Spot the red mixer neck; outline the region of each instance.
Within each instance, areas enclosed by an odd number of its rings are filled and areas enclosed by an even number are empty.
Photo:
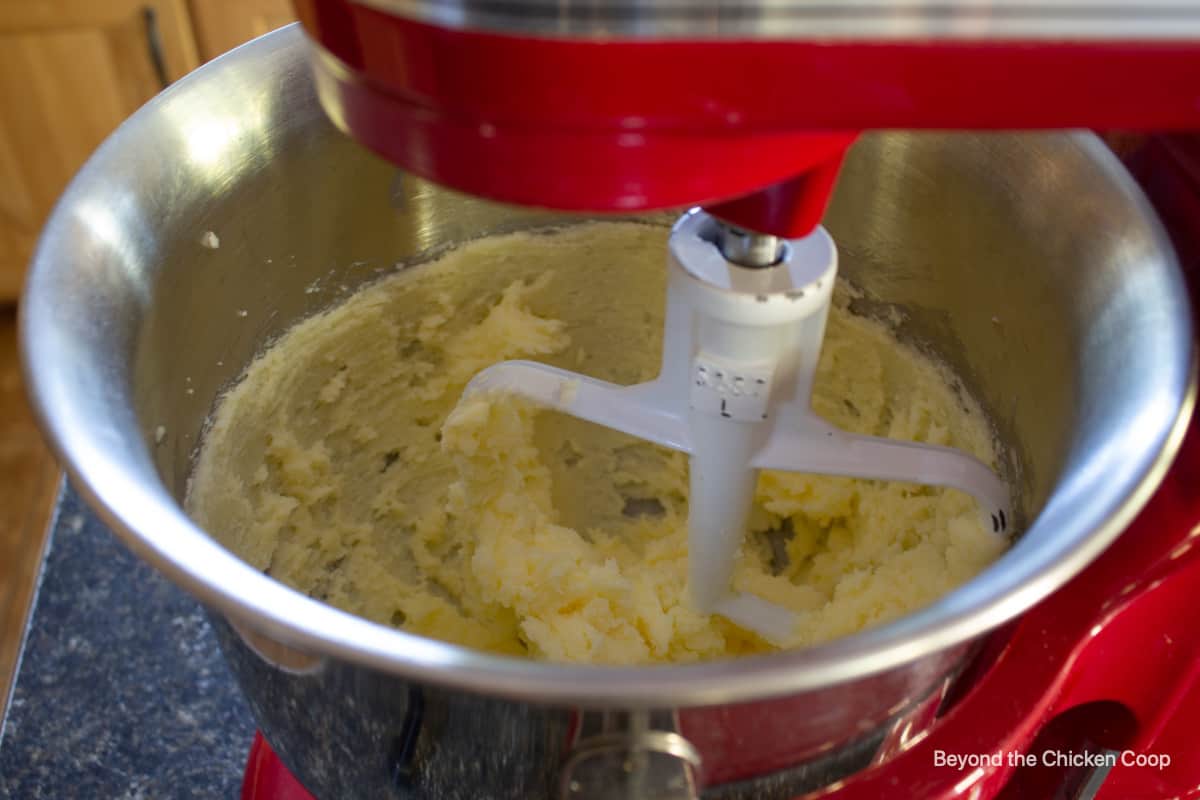
[[[1117,0],[966,3],[957,2],[745,3],[732,12],[717,2],[469,2],[402,0],[295,0],[302,22],[318,46],[316,70],[320,100],[338,126],[375,151],[416,174],[473,194],[509,202],[577,211],[623,212],[701,204],[741,227],[793,238],[807,233],[821,218],[842,156],[858,131],[877,128],[946,129],[1116,128],[1140,130],[1200,128],[1200,1],[1170,0],[1149,4]]]

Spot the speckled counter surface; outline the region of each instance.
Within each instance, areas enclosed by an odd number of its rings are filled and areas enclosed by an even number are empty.
[[[38,595],[26,639],[12,700],[0,737],[0,798],[28,799],[43,798],[236,798],[255,725],[221,657],[206,617],[199,604],[126,550],[68,487],[60,495]]]

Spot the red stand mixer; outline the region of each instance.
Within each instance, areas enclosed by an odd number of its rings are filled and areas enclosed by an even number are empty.
[[[1200,129],[1200,0],[763,0],[296,0],[304,29],[281,30],[229,53],[172,86],[121,126],[82,169],[49,219],[30,268],[20,324],[29,389],[47,437],[82,496],[129,547],[206,606],[213,634],[263,733],[250,757],[244,797],[333,797],[751,800],[792,798],[1200,798],[1200,753],[1189,725],[1200,710],[1200,638],[1188,612],[1200,575],[1200,477],[1194,323],[1184,272],[1200,278],[1200,147],[1156,133]],[[278,337],[362,287],[480,235],[557,228],[596,213],[632,214],[690,206],[669,233],[661,374],[628,387],[532,362],[503,361],[478,372],[464,393],[495,388],[687,454],[687,543],[674,563],[662,615],[721,616],[779,646],[775,652],[730,659],[620,667],[514,657],[412,633],[401,600],[378,592],[379,610],[350,614],[320,587],[303,587],[239,546],[245,520],[189,514],[189,485],[216,404]],[[880,592],[862,593],[846,624],[889,621],[803,648],[795,612],[734,588],[732,573],[760,469],[951,487],[975,497],[979,521],[958,512],[913,570],[905,525],[868,564],[841,572],[852,581],[897,564]],[[809,399],[840,258],[865,316],[896,314],[898,336],[936,352],[980,401],[1006,451],[990,466],[954,449],[844,432],[819,419]],[[397,382],[378,363],[402,358],[424,310],[396,306],[348,349],[363,360],[286,361],[278,386],[260,393],[267,419],[239,431],[218,502],[256,485],[280,508],[301,502],[267,467],[273,425],[320,428],[319,380],[358,381],[381,419],[354,432],[356,512],[422,489],[377,480],[412,438],[390,425]],[[327,576],[353,556],[378,573],[405,567],[405,521],[368,517],[343,533],[316,517],[316,532],[338,536],[343,556],[291,540]],[[1173,232],[1186,269],[1129,173],[1093,134],[937,133],[929,129],[1055,129],[1072,126],[1157,132],[1125,157]],[[567,276],[576,295],[602,312],[628,305],[630,285],[597,269]],[[952,589],[942,573],[968,535],[1004,553]],[[641,328],[611,349],[632,354],[657,332]],[[265,521],[264,537],[291,537],[287,516]],[[520,558],[540,547],[514,536],[502,543]]]
[[[302,21],[313,42],[318,93],[332,120],[355,139],[413,173],[469,193],[513,203],[592,212],[626,212],[698,204],[755,247],[808,235],[821,220],[846,150],[860,130],[886,128],[1017,129],[1075,127],[1157,131],[1200,127],[1200,5],[1188,3],[1051,2],[1019,3],[422,2],[418,0],[296,0]],[[904,731],[883,743],[871,767],[812,796],[836,798],[1134,798],[1200,797],[1200,746],[1191,728],[1200,714],[1200,637],[1188,612],[1200,577],[1200,443],[1193,423],[1170,473],[1131,527],[1088,570],[998,633],[954,686],[926,703]],[[1193,278],[1200,251],[1200,159],[1177,140],[1155,138],[1128,160],[1171,228]],[[243,797],[307,797],[259,737],[251,756]]]

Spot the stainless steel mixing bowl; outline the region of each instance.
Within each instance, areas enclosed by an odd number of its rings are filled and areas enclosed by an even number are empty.
[[[863,309],[903,308],[905,334],[939,352],[966,376],[1016,453],[1012,471],[1028,528],[1012,550],[972,582],[918,613],[877,629],[804,651],[720,663],[629,669],[568,666],[487,656],[357,619],[285,587],[245,564],[189,521],[180,508],[193,453],[216,396],[272,338],[355,287],[445,244],[491,232],[561,221],[561,217],[462,197],[398,173],[340,135],[322,114],[310,80],[303,37],[295,28],[261,38],[188,76],[142,109],[108,140],[75,179],[45,227],[23,301],[22,332],[27,379],[45,431],[80,491],[128,545],[209,606],[227,653],[269,739],[296,774],[319,796],[537,797],[617,785],[628,773],[685,794],[706,780],[711,796],[768,796],[820,784],[869,760],[882,729],[951,676],[974,641],[1062,585],[1113,540],[1153,491],[1179,442],[1192,402],[1192,330],[1183,284],[1171,249],[1144,198],[1114,159],[1092,135],[873,135],[851,153],[827,222],[843,252],[843,274],[866,292]],[[720,759],[742,758],[741,773]]]

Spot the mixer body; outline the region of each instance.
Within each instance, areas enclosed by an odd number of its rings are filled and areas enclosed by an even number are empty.
[[[602,2],[595,0],[488,2],[465,0],[296,0],[295,8],[314,45],[314,72],[322,104],[336,125],[356,140],[411,172],[467,193],[513,203],[566,210],[626,212],[697,204],[748,229],[794,238],[807,235],[821,219],[846,149],[862,129],[1189,128],[1200,122],[1200,3],[1181,0],[1146,10],[1141,3],[1116,0],[1082,8],[1070,0],[1024,3],[888,2],[866,6],[793,0],[786,2]]]

